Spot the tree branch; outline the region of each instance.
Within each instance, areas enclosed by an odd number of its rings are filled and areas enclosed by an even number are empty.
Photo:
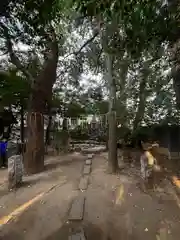
[[[95,34],[82,45],[78,51],[73,52],[69,54],[64,58],[66,58],[72,55],[76,55],[80,54],[83,49],[84,48],[96,38],[99,34],[99,32],[96,32]]]
[[[19,59],[13,50],[13,45],[11,40],[11,36],[10,35],[7,27],[1,22],[0,21],[0,25],[3,30],[4,36],[6,40],[6,45],[11,61],[17,68],[18,69],[31,81],[33,81],[33,77],[32,76],[25,68],[21,63]]]
[[[98,36],[99,32],[96,32],[95,34],[82,45],[78,51],[74,52],[75,55],[78,55],[82,50],[84,48],[90,43]]]

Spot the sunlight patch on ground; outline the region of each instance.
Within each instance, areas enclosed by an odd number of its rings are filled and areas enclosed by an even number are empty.
[[[29,207],[43,196],[46,193],[42,193],[38,195],[29,201],[22,205],[16,209],[11,213],[9,215],[5,216],[0,219],[0,226],[2,226],[9,222],[9,221],[14,219],[27,209]]]
[[[67,179],[64,177],[60,183],[53,185],[46,191],[39,194],[27,202],[17,208],[11,213],[8,215],[1,218],[0,219],[0,227],[1,227],[6,224],[11,220],[14,220],[15,219],[20,215],[32,205],[47,194],[48,194],[53,190],[56,188],[61,186],[65,184],[66,182],[67,184]]]
[[[180,209],[180,201],[179,197],[174,189],[172,189],[171,193],[173,197],[176,202],[177,205]],[[176,176],[172,177],[173,184],[177,187],[180,188],[180,180],[176,177],[174,177]]]
[[[156,235],[156,239],[159,240],[167,240],[168,238],[167,234],[168,236],[167,229],[163,228],[162,227],[159,231],[159,233],[160,234]]]
[[[124,199],[124,186],[122,183],[118,189],[116,196],[116,199],[115,204],[119,204],[120,205]]]
[[[180,208],[180,200],[176,193],[174,193],[173,196],[179,208]]]
[[[179,189],[180,187],[180,180],[175,176],[172,177],[173,184],[177,186]]]

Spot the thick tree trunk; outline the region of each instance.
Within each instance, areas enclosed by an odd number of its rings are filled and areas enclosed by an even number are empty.
[[[149,59],[143,63],[143,64],[142,68],[140,72],[141,75],[141,79],[139,89],[139,101],[137,110],[133,125],[133,130],[136,130],[143,119],[146,106],[147,93],[146,90],[147,81],[148,77],[151,72],[150,65],[158,59],[156,56],[155,58]]]
[[[118,167],[117,154],[117,137],[116,135],[117,131],[116,126],[116,115],[115,111],[111,111],[110,113],[109,111],[109,133],[108,150],[109,148],[108,155],[108,172],[110,173],[114,173],[116,172]]]
[[[148,77],[151,72],[151,68],[150,67],[153,63],[159,59],[159,55],[156,56],[143,62],[143,65],[140,71],[141,77],[140,85],[139,90],[139,101],[136,115],[134,121],[133,126],[133,130],[135,130],[139,125],[143,119],[146,106],[146,101],[147,97],[146,86]]]
[[[58,45],[56,39],[55,34],[52,28],[49,37],[49,45],[47,49],[49,49],[41,71],[36,79],[33,83],[32,87],[32,91],[30,100],[30,104],[28,116],[28,136],[26,156],[25,163],[26,161],[25,167],[26,173],[31,174],[36,173],[42,171],[44,168],[44,152],[45,154],[44,147],[44,117],[43,115],[45,111],[47,105],[51,104],[52,96],[52,88],[54,83],[56,79],[56,71],[58,59]]]
[[[27,118],[27,131],[28,129],[27,138],[26,151],[25,158],[24,162],[25,170],[27,174],[32,174],[37,173],[43,170],[44,168],[44,152],[45,154],[44,147],[44,119],[43,112],[44,108],[43,104],[44,100],[42,95],[41,94],[37,92],[33,92],[30,101],[31,106],[30,107]]]
[[[120,64],[119,75],[119,95],[117,91],[117,113],[119,122],[121,125],[122,126],[126,126],[127,120],[128,120],[127,117],[128,117],[127,114],[128,113],[127,108],[127,97],[126,90],[127,92],[126,85],[127,77],[129,65],[129,61],[128,63],[127,59],[122,59]]]
[[[117,129],[116,118],[116,87],[115,80],[112,75],[112,57],[110,54],[106,53],[106,60],[107,74],[107,78],[109,85],[109,109],[108,122],[109,130],[108,137],[109,135],[108,144],[108,171],[111,173],[115,173],[117,169],[118,165],[117,154],[117,135],[116,127]]]
[[[26,152],[26,160],[24,163],[25,169],[27,174],[32,174],[43,171],[44,167],[44,119],[42,114],[41,113],[33,112],[32,113],[28,113],[28,121],[27,119],[28,127],[28,142]]]
[[[47,46],[47,50],[44,62],[41,71],[37,73],[35,78],[34,74],[28,71],[26,67],[22,64],[20,60],[16,54],[13,49],[13,45],[11,40],[11,36],[7,27],[1,24],[6,41],[6,45],[8,50],[11,61],[27,78],[32,84],[31,89],[32,89],[31,96],[29,100],[28,122],[28,136],[26,148],[25,165],[25,169],[27,173],[35,173],[43,170],[44,166],[44,122],[43,115],[46,109],[46,105],[50,103],[52,99],[52,87],[56,80],[56,72],[59,53],[58,48],[58,44],[55,32],[51,25],[48,30],[44,32],[44,39],[46,39]]]

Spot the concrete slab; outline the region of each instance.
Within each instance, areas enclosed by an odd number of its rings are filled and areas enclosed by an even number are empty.
[[[89,180],[89,176],[85,176],[80,179],[79,188],[81,190],[86,190],[88,186]]]
[[[96,146],[98,147],[94,147],[86,149],[82,149],[82,153],[89,154],[93,154],[100,153],[104,151],[106,151],[106,147],[104,146]]]
[[[81,228],[80,237],[81,235],[81,240],[86,240],[86,239],[83,228]]]
[[[86,175],[90,174],[91,170],[91,165],[84,165],[83,174]]]
[[[84,213],[85,197],[83,196],[78,196],[73,202],[70,210],[69,217],[68,216],[69,221],[78,220],[82,220],[83,218]]]
[[[81,240],[81,235],[79,234],[75,234],[71,235],[68,239],[69,240]]]
[[[86,240],[84,232],[83,228],[82,230],[81,228],[80,232],[72,234],[68,239],[69,240]]]
[[[95,154],[88,154],[87,157],[88,159],[92,159],[94,155]]]
[[[92,164],[92,160],[91,159],[87,159],[85,162],[86,165],[91,165]]]

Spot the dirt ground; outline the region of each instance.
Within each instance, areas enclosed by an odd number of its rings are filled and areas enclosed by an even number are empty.
[[[68,240],[68,236],[74,229],[76,230],[79,226],[83,226],[87,240],[132,240],[154,240],[179,240],[180,230],[179,226],[180,222],[180,200],[172,184],[166,179],[161,183],[155,192],[151,191],[144,193],[139,186],[139,168],[132,166],[126,164],[122,170],[116,175],[111,175],[106,173],[107,161],[107,153],[102,153],[94,157],[92,161],[92,171],[90,175],[90,182],[87,191],[82,192],[78,190],[78,185],[85,157],[84,156],[71,154],[67,156],[57,157],[51,158],[47,163],[47,169],[44,173],[32,176],[26,179],[26,184],[16,192],[7,193],[5,189],[5,185],[1,185],[0,190],[0,216],[2,217],[10,213],[18,206],[29,200],[42,191],[47,193],[42,198],[31,206],[18,217],[1,227],[0,232],[0,239],[5,240],[30,240],[34,239],[39,240]],[[81,194],[86,197],[84,218],[82,222],[72,223],[68,223],[68,212],[72,201],[76,196]]]
[[[24,178],[24,185],[16,191],[8,192],[6,183],[2,184],[0,190],[0,217],[7,216],[13,211],[23,204],[34,198],[36,196],[41,193],[46,193],[43,197],[33,205],[19,217],[5,225],[1,226],[0,233],[0,239],[8,240],[9,239],[17,240],[26,239],[43,239],[53,232],[61,227],[68,210],[72,200],[78,193],[77,189],[83,164],[85,158],[77,154],[71,154],[67,156],[51,157],[46,162],[46,169],[43,173]]]

